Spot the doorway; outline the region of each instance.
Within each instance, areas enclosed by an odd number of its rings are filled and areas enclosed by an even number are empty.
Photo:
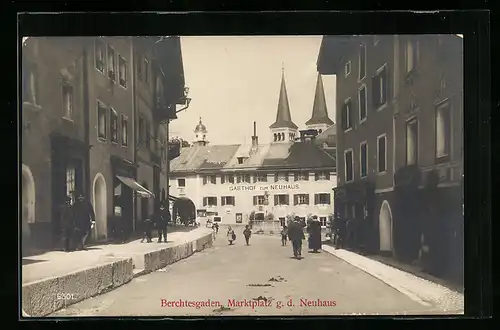
[[[107,190],[106,183],[104,177],[100,172],[94,177],[93,190],[93,204],[96,220],[96,225],[93,234],[95,239],[99,240],[107,238]]]
[[[393,252],[393,236],[392,238],[393,232],[393,221],[392,212],[389,203],[385,200],[384,200],[381,207],[379,215],[379,235],[380,239],[379,244],[381,252]]]
[[[22,164],[22,175],[21,179],[22,195],[22,232],[23,236],[30,237],[30,224],[35,222],[35,184],[33,176],[31,170],[26,165]]]

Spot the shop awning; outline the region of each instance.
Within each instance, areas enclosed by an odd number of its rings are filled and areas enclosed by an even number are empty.
[[[150,198],[154,197],[154,194],[134,180],[134,179],[127,177],[121,176],[117,176],[118,179],[126,185],[137,192],[141,197]]]

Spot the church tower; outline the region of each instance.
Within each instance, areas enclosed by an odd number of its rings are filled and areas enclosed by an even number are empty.
[[[292,122],[291,116],[287,94],[287,92],[284,75],[284,68],[282,68],[281,87],[279,97],[277,113],[276,117],[276,121],[269,127],[271,131],[271,140],[274,143],[289,143],[294,141],[296,136],[298,127]]]
[[[194,131],[195,135],[195,140],[192,145],[205,146],[208,144],[207,135],[208,132],[205,125],[202,122],[201,118],[200,116],[198,125],[196,126]]]
[[[314,129],[321,133],[329,127],[335,123],[330,119],[328,115],[325,96],[324,92],[324,88],[321,75],[318,74],[312,114],[311,118],[305,123],[308,129]]]

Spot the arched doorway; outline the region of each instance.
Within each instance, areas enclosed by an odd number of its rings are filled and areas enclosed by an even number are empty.
[[[175,220],[177,216],[180,216],[182,224],[188,225],[190,220],[196,220],[196,208],[194,203],[191,199],[182,197],[175,200],[172,210],[172,219]]]
[[[393,236],[392,238],[393,221],[392,212],[389,204],[385,199],[381,206],[379,217],[379,225],[380,251],[385,252],[393,252]]]
[[[96,218],[96,225],[94,231],[93,230],[94,239],[105,239],[107,236],[107,189],[106,182],[103,175],[99,172],[95,177],[93,183],[93,205]]]
[[[22,234],[29,237],[30,233],[30,229],[29,224],[34,223],[35,221],[35,184],[33,176],[31,170],[26,165],[22,164],[21,190],[22,192]]]

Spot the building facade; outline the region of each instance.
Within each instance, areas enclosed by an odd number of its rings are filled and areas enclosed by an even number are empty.
[[[273,143],[259,145],[255,122],[251,145],[208,145],[208,130],[200,120],[194,131],[197,138],[192,146],[182,149],[179,157],[171,162],[170,190],[172,195],[178,198],[189,199],[194,203],[199,218],[219,221],[223,225],[247,224],[251,220],[279,220],[283,225],[287,216],[298,216],[304,219],[308,216],[316,215],[325,227],[333,209],[333,188],[336,181],[336,167],[334,146],[327,150],[322,148],[324,142],[318,144],[315,138],[317,131],[310,138],[298,131],[298,127],[292,121],[288,101],[285,79],[283,73],[276,120],[269,128]],[[316,99],[311,120],[317,124],[325,123],[327,126],[333,124],[327,114],[321,78],[319,78]]]
[[[60,245],[60,227],[61,208],[67,197],[82,194],[92,203],[96,216],[96,224],[90,239],[103,240],[113,236],[118,231],[130,234],[135,230],[137,206],[141,207],[142,197],[147,197],[150,204],[158,204],[161,198],[165,199],[167,182],[168,122],[175,118],[176,105],[185,103],[184,82],[179,38],[171,38],[139,41],[143,37],[51,38],[29,38],[23,43],[22,54],[23,89],[22,94],[22,176],[23,208],[22,225],[25,241],[29,245],[52,247]],[[148,67],[149,83],[137,83],[136,72],[145,70],[146,65],[137,69],[136,54],[147,54],[152,57]],[[146,131],[139,127],[139,118],[147,118],[151,128],[149,153],[144,151]],[[164,86],[168,86],[170,90],[167,94]],[[141,179],[146,186],[138,184]]]
[[[85,92],[86,78],[84,74],[85,62],[84,45],[74,38],[31,38],[23,45],[22,60],[21,122],[22,164],[21,163],[22,219],[23,246],[40,246],[45,247],[60,236],[60,210],[68,195],[74,196],[73,192],[82,193],[89,197],[88,156],[88,113],[85,109]]]
[[[318,60],[318,71],[323,74],[335,74],[337,78],[337,107],[342,110],[336,116],[341,125],[337,126],[338,186],[336,190],[336,213],[355,224],[357,245],[398,256],[409,261],[420,259],[430,251],[429,240],[448,237],[456,220],[462,218],[461,213],[460,181],[463,170],[462,141],[463,86],[462,67],[462,39],[454,35],[396,36],[352,36],[324,37]],[[443,220],[441,225],[429,224],[429,220],[437,217]]]

